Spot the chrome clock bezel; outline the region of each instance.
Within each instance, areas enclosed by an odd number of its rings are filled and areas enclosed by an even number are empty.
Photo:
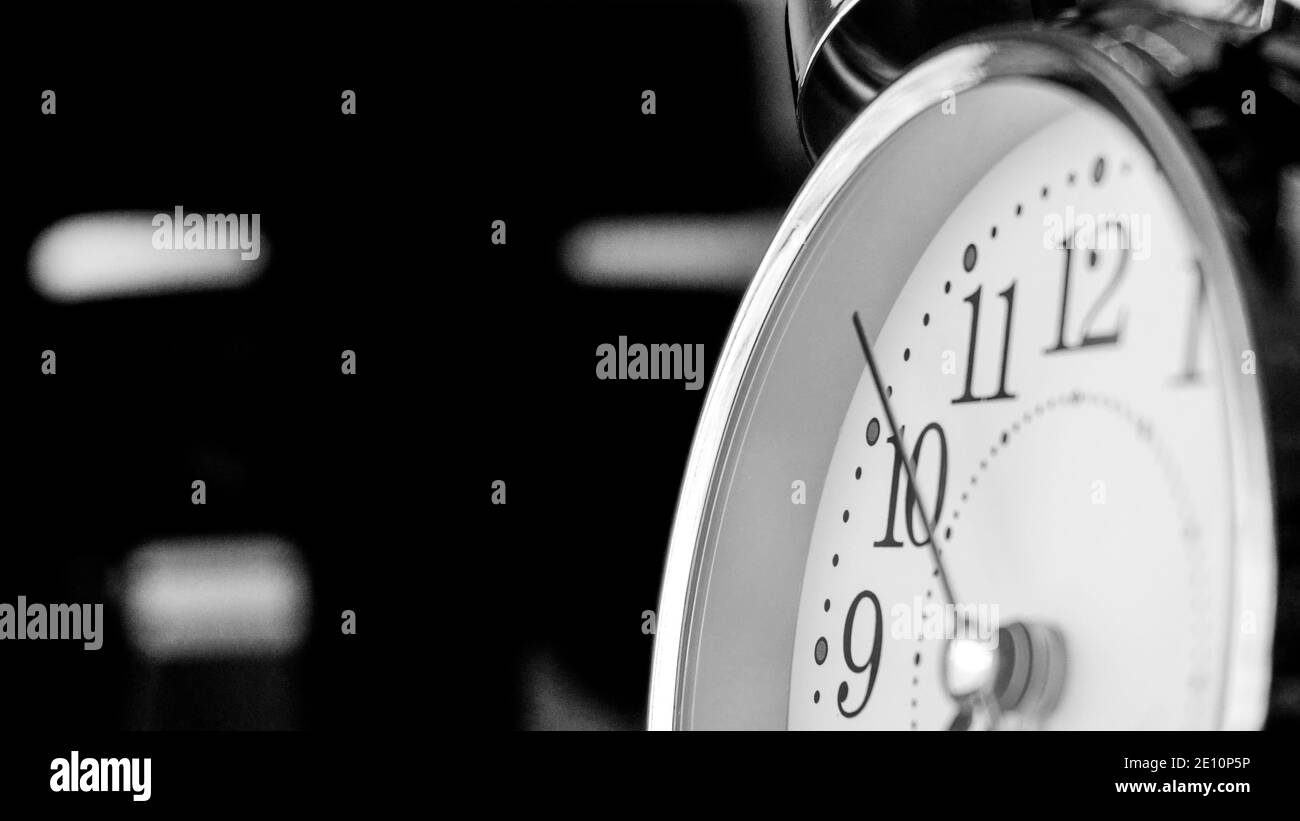
[[[1197,254],[1204,264],[1219,369],[1226,374],[1240,374],[1240,353],[1254,347],[1240,281],[1249,268],[1218,203],[1228,202],[1208,165],[1171,108],[1088,41],[1068,32],[1018,29],[1011,31],[985,32],[948,47],[917,64],[886,89],[845,130],[823,156],[792,203],[743,300],[716,367],[691,447],[672,530],[659,604],[648,714],[649,729],[679,729],[682,724],[681,687],[688,671],[693,609],[699,605],[695,594],[705,551],[701,549],[707,504],[742,384],[766,320],[803,248],[859,166],[911,120],[944,100],[1001,77],[1046,80],[1079,91],[1120,118],[1149,150],[1164,173],[1199,244]],[[1254,633],[1231,628],[1219,726],[1228,729],[1259,729],[1267,715],[1277,576],[1268,426],[1258,376],[1249,376],[1224,391],[1232,475],[1232,614],[1254,613]]]

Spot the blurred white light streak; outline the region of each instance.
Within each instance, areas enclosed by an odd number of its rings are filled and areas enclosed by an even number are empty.
[[[717,215],[659,215],[600,218],[576,226],[560,242],[561,265],[567,276],[580,283],[594,286],[737,290],[747,287],[778,227],[782,214],[776,211]]]
[[[190,249],[158,250],[153,247],[154,212],[107,212],[70,216],[49,226],[36,240],[29,255],[29,273],[34,290],[53,302],[67,302],[192,290],[242,287],[261,273],[268,257],[265,239],[258,259],[241,260],[241,249]]]
[[[201,658],[289,653],[300,644],[307,630],[310,605],[310,581],[297,551],[284,541],[266,536],[157,541],[142,546],[129,556],[124,567],[123,605],[130,641],[137,650],[153,659]]]

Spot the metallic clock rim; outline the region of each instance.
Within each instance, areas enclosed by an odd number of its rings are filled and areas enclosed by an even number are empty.
[[[910,120],[946,99],[998,78],[1042,79],[1073,88],[1116,114],[1150,150],[1164,172],[1200,245],[1197,256],[1203,262],[1220,369],[1226,376],[1239,373],[1238,352],[1254,348],[1240,287],[1245,257],[1223,223],[1215,202],[1226,202],[1201,155],[1169,107],[1083,38],[1065,32],[1016,29],[981,33],[926,58],[882,92],[842,133],[820,160],[792,203],[742,302],[718,362],[694,436],[674,518],[659,603],[648,712],[648,729],[680,729],[682,691],[690,658],[692,613],[700,604],[694,596],[704,554],[702,542],[713,476],[731,433],[730,422],[764,323],[803,247],[862,163]],[[1277,577],[1273,523],[1271,470],[1263,401],[1257,378],[1241,379],[1224,391],[1233,482],[1232,613],[1254,612],[1258,627],[1252,638],[1233,630],[1218,726],[1237,729],[1260,728],[1267,712]]]

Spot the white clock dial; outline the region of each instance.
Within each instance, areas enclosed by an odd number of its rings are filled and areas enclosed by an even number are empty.
[[[1150,154],[1113,119],[1084,109],[1043,129],[1007,153],[953,210],[907,278],[873,346],[898,421],[917,460],[922,496],[937,516],[944,561],[960,602],[994,641],[998,624],[1051,625],[1063,639],[1068,670],[1058,704],[1034,723],[1053,728],[1204,727],[1217,722],[1228,607],[1231,536],[1224,501],[1231,496],[1221,380],[1215,372],[1193,238]],[[826,475],[803,576],[790,678],[789,725],[797,728],[947,729],[958,711],[941,678],[947,616],[919,508],[909,502],[909,486],[870,376],[865,368],[842,423]]]
[[[1126,73],[1076,39],[1035,32],[958,45],[929,59],[886,88],[828,149],[789,211],[742,306],[710,388],[681,492],[661,598],[650,708],[651,727],[884,729],[1259,727],[1267,705],[1277,572],[1265,419],[1234,247],[1202,168],[1176,125]],[[915,486],[894,442],[896,426],[916,466]],[[950,641],[956,626],[965,626],[976,642]],[[926,510],[938,518],[930,539]]]

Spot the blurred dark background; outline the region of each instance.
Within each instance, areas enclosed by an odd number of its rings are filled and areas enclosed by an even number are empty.
[[[0,358],[6,381],[3,508],[9,531],[0,550],[0,603],[105,603],[104,648],[86,653],[79,642],[4,641],[0,648],[0,696],[9,730],[362,728],[386,720],[409,656],[398,654],[417,619],[418,594],[404,588],[419,534],[411,533],[410,502],[421,497],[415,451],[418,339],[407,282],[428,266],[427,234],[411,223],[395,182],[415,176],[416,139],[390,68],[334,55],[310,80],[286,62],[270,36],[232,63],[227,41],[187,54],[194,41],[165,39],[167,54],[80,50],[73,42],[8,74],[4,92],[7,197]],[[305,563],[312,604],[307,633],[297,652],[157,660],[132,651],[120,590],[127,556],[146,541],[238,537],[270,535],[294,545]],[[28,278],[29,254],[43,229],[69,215],[122,210],[169,213],[180,204],[189,212],[260,213],[268,265],[262,277],[242,288],[58,304],[37,294]],[[339,117],[343,88],[356,89],[364,117]],[[358,612],[358,635],[343,637],[339,625],[345,608]],[[357,352],[357,376],[341,375],[341,351]],[[54,117],[38,111],[44,88],[58,93]],[[192,480],[207,482],[207,505],[191,505]],[[41,374],[41,353],[57,353],[57,375]]]
[[[7,378],[4,508],[11,532],[0,551],[0,602],[105,602],[104,649],[86,653],[78,642],[6,642],[0,648],[0,703],[22,705],[6,722],[13,730],[378,728],[424,719],[483,728],[639,728],[643,723],[653,636],[643,633],[643,611],[654,610],[676,495],[703,395],[676,381],[598,381],[595,349],[618,340],[704,346],[706,385],[740,297],[808,166],[796,138],[781,1],[487,3],[418,24],[378,12],[341,30],[327,21],[266,23],[240,33],[167,34],[150,53],[72,38],[8,71],[1,89],[9,156],[5,278],[0,285],[0,367]],[[312,588],[307,637],[294,653],[159,660],[133,650],[121,605],[122,574],[133,551],[148,541],[230,537],[269,533],[299,550]],[[264,275],[242,288],[57,304],[38,295],[26,275],[36,237],[65,216],[108,211],[169,212],[179,204],[189,212],[260,213],[268,254]],[[339,117],[340,90],[358,92],[358,117]],[[57,115],[39,115],[41,90],[57,90]],[[357,351],[358,375],[340,376],[341,350]],[[342,610],[358,612],[358,635],[340,635]],[[194,478],[207,481],[207,505],[189,503]],[[57,376],[40,374],[43,350],[57,351]],[[507,505],[490,504],[492,481],[507,482]],[[492,221],[506,221],[507,244],[492,245]],[[655,113],[643,114],[644,91],[654,91]]]
[[[511,662],[503,723],[522,728],[637,728],[643,726],[653,636],[643,633],[643,611],[654,610],[679,484],[705,390],[689,391],[675,381],[600,381],[595,376],[596,348],[626,335],[629,342],[703,344],[709,378],[742,293],[808,167],[798,142],[785,49],[784,2],[599,2],[547,4],[492,30],[468,75],[490,93],[469,94],[448,127],[468,131],[484,181],[456,234],[472,237],[472,300],[493,306],[483,342],[485,453],[473,484],[476,518],[486,525],[478,572],[508,576],[508,610],[500,628]],[[508,505],[491,506],[489,487],[496,478],[508,482]],[[506,246],[489,245],[490,223],[499,218],[509,225]],[[655,92],[655,114],[641,113],[646,89]],[[681,261],[683,247],[699,262]]]

